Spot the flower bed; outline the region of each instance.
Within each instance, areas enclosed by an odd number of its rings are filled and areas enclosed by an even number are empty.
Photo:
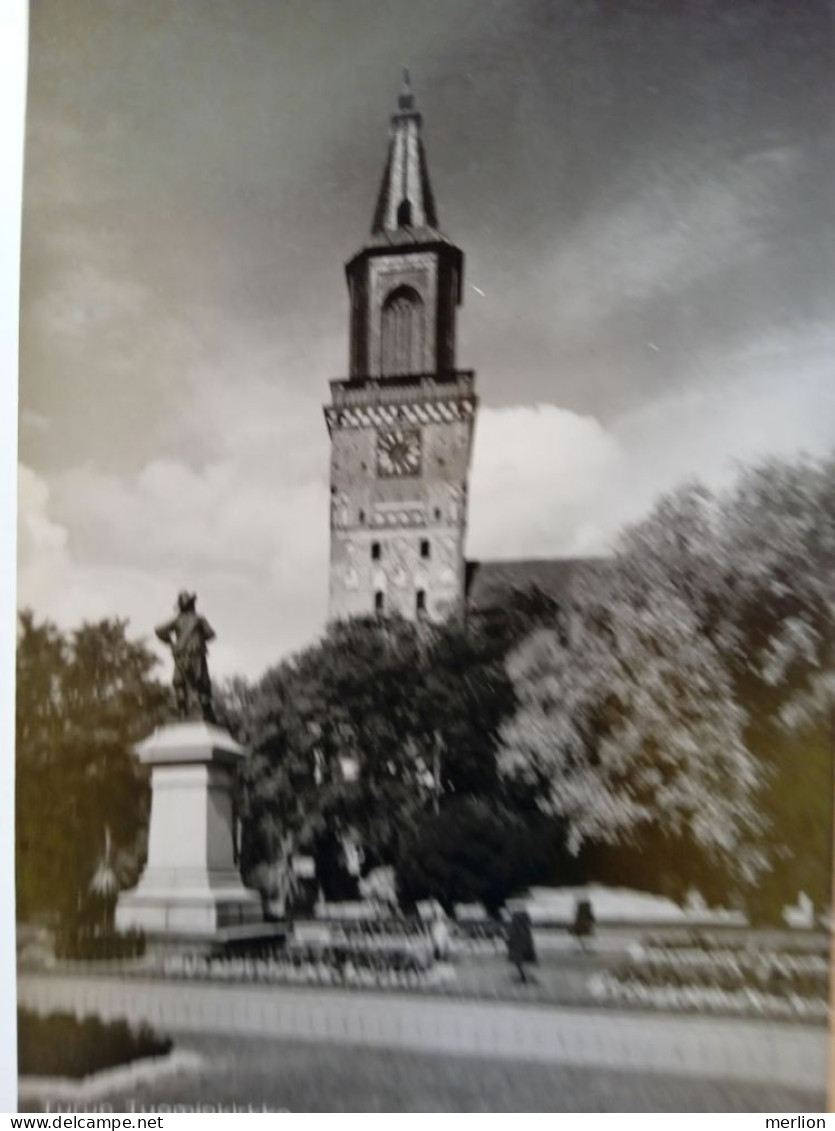
[[[592,979],[589,989],[597,999],[612,1003],[784,1018],[825,1020],[828,1012],[829,963],[826,957],[808,948],[769,949],[753,940],[698,940],[701,945],[693,945],[696,937],[688,934],[685,945],[677,945],[671,939],[654,939],[631,950],[627,961],[613,971]]]
[[[158,972],[171,977],[249,982],[404,989],[417,989],[435,984],[442,975],[435,963],[430,941],[423,939],[393,944],[384,940],[372,940],[361,946],[335,943],[292,943],[266,957],[228,957],[220,955],[182,954],[160,956]]]
[[[749,934],[745,936],[719,934],[690,929],[657,936],[648,936],[643,943],[643,950],[696,950],[702,952],[727,951],[740,952],[777,953],[787,956],[817,955],[828,959],[830,949],[829,935],[818,934],[802,935],[794,939],[781,939],[779,943],[770,945]]]
[[[817,955],[789,955],[778,952],[731,950],[707,952],[682,949],[677,951],[648,948],[630,955],[631,970],[644,982],[657,985],[701,985],[733,990],[740,986],[779,994],[796,993],[802,996],[827,998],[829,963]]]
[[[18,1009],[18,1061],[20,1074],[29,1076],[82,1078],[99,1071],[143,1059],[165,1056],[172,1049],[172,1041],[158,1036],[145,1025],[135,1030],[122,1021],[107,1023],[96,1017],[89,1017],[79,1020],[74,1015],[62,1013],[40,1015],[25,1009]]]
[[[780,996],[748,988],[729,990],[707,986],[683,985],[651,985],[618,975],[602,975],[590,980],[590,990],[598,1001],[619,1005],[629,1005],[670,1010],[766,1017],[770,1019],[788,1019],[826,1022],[828,1015],[827,999],[816,999],[794,994]]]

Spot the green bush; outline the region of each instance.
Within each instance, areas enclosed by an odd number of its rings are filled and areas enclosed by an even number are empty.
[[[79,1019],[70,1014],[56,1013],[42,1016],[25,1009],[19,1009],[17,1014],[18,1034],[18,1063],[20,1075],[81,1078],[96,1072],[141,1059],[166,1055],[172,1049],[172,1041],[157,1036],[147,1025],[133,1031],[126,1022],[104,1022],[96,1016]]]

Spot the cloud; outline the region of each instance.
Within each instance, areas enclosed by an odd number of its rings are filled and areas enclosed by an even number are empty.
[[[182,587],[194,588],[219,635],[212,656],[215,673],[258,675],[267,665],[314,639],[326,618],[328,555],[328,447],[324,423],[314,431],[309,424],[319,402],[308,390],[291,397],[260,374],[241,387],[211,376],[194,392],[194,411],[177,419],[183,451],[147,461],[136,474],[101,469],[91,463],[46,476],[21,468],[19,602],[70,627],[86,617],[127,616],[136,634],[149,636]],[[570,556],[605,552],[624,523],[641,518],[661,493],[694,476],[716,485],[728,481],[740,460],[752,461],[766,454],[824,453],[835,444],[835,335],[827,326],[803,325],[730,353],[701,356],[684,387],[606,424],[552,404],[480,409],[473,456],[468,554],[475,558]],[[201,448],[212,449],[208,459],[193,456]]]
[[[795,172],[797,156],[787,147],[776,154],[757,154],[706,169],[698,166],[685,154],[668,153],[662,169],[645,173],[638,192],[619,198],[606,209],[592,211],[587,220],[555,242],[555,252],[543,262],[541,295],[556,299],[556,315],[571,335],[581,336],[607,319],[631,310],[669,292],[679,292],[703,279],[720,276],[724,269],[758,257],[767,248],[777,192]]]
[[[30,560],[39,557],[44,561],[48,558],[61,559],[67,543],[67,529],[53,521],[49,514],[49,489],[45,481],[33,471],[24,465],[20,465],[18,469],[19,523],[18,535],[21,552]]]
[[[87,619],[115,615],[129,618],[133,631],[146,637],[168,612],[179,589],[193,587],[219,635],[211,658],[217,675],[243,672],[251,676],[312,639],[322,626],[326,615],[328,544],[328,454],[326,430],[314,389],[284,395],[263,373],[270,365],[255,352],[248,358],[256,373],[235,384],[225,374],[239,370],[224,357],[191,388],[189,407],[173,416],[155,456],[133,471],[89,462],[45,475],[22,468],[20,500],[19,606],[28,605],[68,627]]]
[[[571,551],[577,528],[583,526],[585,512],[592,506],[622,458],[616,440],[597,421],[549,404],[480,410],[476,431],[471,490],[469,553],[476,558],[506,558],[565,554]]]
[[[288,490],[271,490],[267,482],[246,483],[230,464],[215,464],[199,471],[167,460],[150,464],[133,480],[86,468],[52,477],[52,487],[28,468],[21,468],[20,529],[18,603],[69,627],[87,619],[118,615],[129,619],[136,635],[147,636],[168,613],[177,592],[184,587],[197,589],[201,606],[219,634],[213,650],[213,670],[220,675],[241,671],[254,676],[281,656],[309,641],[323,625],[327,588],[327,493],[319,483],[302,484]],[[51,516],[55,510],[64,515],[66,527]]]
[[[791,458],[802,452],[824,454],[835,444],[835,335],[829,327],[810,325],[765,337],[722,356],[706,353],[681,389],[622,417],[615,425],[619,438],[646,482],[646,490],[659,491],[688,476],[698,476],[716,485],[726,483],[739,463],[751,463],[771,454]]]
[[[661,494],[694,477],[718,488],[730,481],[739,466],[773,454],[791,459],[804,452],[821,456],[835,448],[835,335],[828,326],[800,326],[785,334],[772,336],[725,355],[704,355],[683,386],[647,406],[614,419],[605,427],[598,420],[549,405],[482,410],[478,425],[472,480],[469,552],[475,558],[593,554],[608,550],[622,525],[642,518]]]
[[[19,425],[21,429],[29,429],[36,432],[42,433],[48,431],[50,424],[50,419],[46,414],[38,412],[32,409],[22,408],[19,414]]]

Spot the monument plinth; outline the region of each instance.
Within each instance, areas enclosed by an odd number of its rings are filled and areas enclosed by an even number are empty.
[[[152,796],[147,863],[137,887],[120,895],[116,910],[116,924],[119,929],[140,928],[151,935],[210,936],[222,930],[259,922],[263,919],[260,898],[242,885],[235,846],[234,781],[236,769],[247,752],[222,728],[208,721],[179,721],[160,727],[136,748],[136,756],[151,769]]]

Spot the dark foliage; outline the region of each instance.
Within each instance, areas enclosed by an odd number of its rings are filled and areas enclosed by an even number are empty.
[[[256,686],[234,680],[219,695],[219,716],[253,751],[242,781],[243,865],[249,881],[274,895],[294,851],[312,853],[326,898],[350,898],[356,894],[356,879],[347,874],[340,849],[346,834],[361,842],[366,869],[407,859],[417,828],[451,800],[480,798],[504,809],[522,808],[535,814],[535,800],[500,781],[496,765],[500,728],[515,708],[515,694],[504,663],[509,650],[537,623],[552,623],[558,614],[550,599],[534,591],[514,597],[507,609],[469,625],[419,626],[396,619],[364,618],[333,624],[322,641],[267,673]]]
[[[149,799],[147,777],[131,755],[132,745],[146,735],[161,718],[168,694],[152,675],[157,660],[143,643],[127,639],[125,621],[101,621],[65,634],[48,621],[38,625],[30,612],[21,613],[17,658],[16,878],[19,918],[36,915],[75,919],[88,899],[94,871],[102,859],[109,828],[113,839],[113,868],[119,882],[131,883],[139,871]]]
[[[398,888],[401,899],[406,905],[430,898],[436,899],[447,912],[451,914],[456,903],[480,902],[490,914],[496,915],[509,896],[539,879],[551,863],[547,822],[532,823],[511,812],[476,798],[450,799],[438,813],[428,813],[416,825],[397,863]]]
[[[164,1056],[171,1051],[172,1041],[160,1037],[145,1025],[134,1031],[124,1022],[105,1022],[94,1016],[80,1020],[71,1014],[55,1013],[43,1016],[20,1008],[17,1015],[18,1029],[18,1062],[20,1075],[81,1078],[93,1073],[141,1059]]]
[[[77,961],[124,960],[142,956],[147,948],[144,933],[136,929],[123,932],[97,930],[88,926],[79,925],[67,926],[62,924],[56,932],[54,945],[56,958]]]

